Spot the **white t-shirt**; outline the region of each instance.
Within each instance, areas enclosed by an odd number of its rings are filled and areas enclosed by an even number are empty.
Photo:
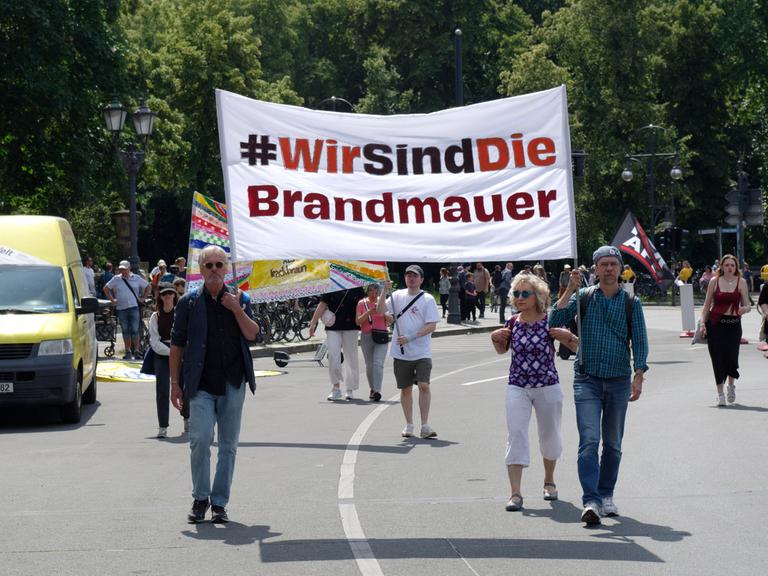
[[[138,307],[137,297],[140,299],[143,292],[148,285],[147,281],[132,272],[126,282],[131,286],[126,285],[121,274],[116,275],[105,285],[112,293],[117,301],[116,310],[122,310],[130,308]]]
[[[95,279],[94,269],[84,266],[83,269],[86,278],[86,282],[91,296],[96,296]]]
[[[432,294],[424,293],[395,323],[391,347],[391,357],[406,360],[415,360],[425,358],[431,358],[431,334],[409,340],[403,347],[403,353],[396,339],[401,335],[412,336],[426,324],[440,321],[441,317]],[[387,300],[387,313],[397,316],[415,297],[408,294],[408,289],[394,291]]]

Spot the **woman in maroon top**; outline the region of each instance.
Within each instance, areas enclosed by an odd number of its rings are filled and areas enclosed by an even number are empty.
[[[739,378],[738,367],[739,347],[742,334],[741,317],[751,310],[746,281],[740,276],[736,258],[729,254],[722,257],[717,273],[709,283],[701,316],[701,330],[706,338],[713,368],[718,396],[717,406],[726,406],[726,397],[723,392],[726,378],[728,378],[727,393],[727,402],[733,404],[736,398],[734,380]]]

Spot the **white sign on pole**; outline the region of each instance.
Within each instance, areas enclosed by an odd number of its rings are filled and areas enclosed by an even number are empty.
[[[680,292],[680,303],[681,309],[682,331],[685,332],[694,332],[696,328],[695,309],[694,307],[693,284],[683,284],[679,286]]]
[[[552,259],[573,257],[577,253],[567,104],[564,86],[551,90],[428,114],[381,116],[320,111],[257,101],[218,89],[216,93],[220,142],[233,258],[240,260],[289,259],[294,258],[407,261],[466,261],[506,259]]]

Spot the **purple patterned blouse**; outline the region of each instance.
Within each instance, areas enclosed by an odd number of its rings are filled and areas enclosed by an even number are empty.
[[[512,316],[505,326],[511,329],[510,341],[511,361],[508,384],[526,388],[534,388],[559,384],[559,379],[554,362],[554,345],[549,333],[548,321],[546,317],[534,323],[517,322],[517,316]]]

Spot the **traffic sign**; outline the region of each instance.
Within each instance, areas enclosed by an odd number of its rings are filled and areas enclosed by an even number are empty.
[[[730,215],[725,218],[725,222],[730,225],[733,226],[738,226],[741,220],[740,216],[738,215]],[[725,232],[727,230],[723,229],[722,228],[721,232]]]

